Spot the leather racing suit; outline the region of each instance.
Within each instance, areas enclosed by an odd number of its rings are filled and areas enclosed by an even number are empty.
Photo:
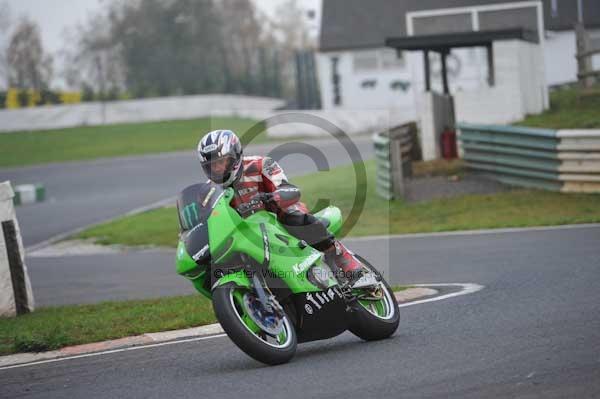
[[[297,187],[289,183],[281,167],[271,157],[255,156],[242,156],[243,170],[241,177],[232,185],[235,193],[230,205],[239,210],[242,204],[245,208],[250,204],[252,210],[266,209],[276,213],[279,222],[285,226],[289,233],[302,240],[314,248],[322,252],[337,244],[335,238],[316,217],[309,212],[305,204],[299,201],[301,194]],[[272,193],[272,199],[267,206],[261,201],[252,201],[260,193]]]

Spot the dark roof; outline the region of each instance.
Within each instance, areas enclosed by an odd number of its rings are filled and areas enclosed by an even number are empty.
[[[395,38],[387,39],[385,43],[388,47],[393,47],[399,50],[429,50],[438,51],[444,49],[463,47],[482,46],[490,44],[495,40],[510,39],[518,39],[533,42],[538,42],[539,38],[536,32],[525,29],[503,29],[505,30],[463,32],[457,33],[428,35],[412,36],[406,36],[399,38]]]
[[[392,37],[396,38],[406,36],[406,20],[405,16],[407,12],[443,8],[464,7],[478,5],[486,5],[512,2],[516,0],[323,0],[320,46],[321,51],[329,51],[375,47],[384,47],[386,39]],[[557,0],[558,11],[556,15],[552,15],[551,0],[542,0],[544,7],[544,21],[546,30],[571,30],[577,19],[577,0]],[[600,0],[583,0],[584,8],[584,20],[586,27],[600,27]],[[511,21],[502,21],[503,28],[520,28],[520,25],[510,26]]]

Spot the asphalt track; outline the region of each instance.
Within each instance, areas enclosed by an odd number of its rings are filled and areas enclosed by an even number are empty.
[[[348,333],[334,339],[301,345],[292,363],[274,368],[265,367],[242,354],[226,337],[168,345],[0,371],[0,398],[93,398],[282,397],[286,398],[327,397],[359,398],[388,396],[412,398],[566,397],[591,398],[600,396],[600,241],[600,227],[483,234],[392,238],[388,240],[347,240],[351,247],[377,265],[390,264],[388,279],[393,283],[473,282],[486,287],[474,294],[402,308],[401,329],[389,340],[365,344]],[[9,178],[18,183],[45,182],[51,199],[45,203],[17,208],[27,246],[68,230],[111,217],[172,195],[184,186],[199,179],[193,153],[178,153],[78,163],[60,164],[0,171],[0,180]],[[29,258],[28,265],[38,304],[93,302],[101,300],[162,296],[193,292],[188,283],[174,274],[172,252],[133,252],[127,254],[63,258]],[[317,169],[307,157],[298,155],[284,158],[281,163],[291,176]],[[332,167],[349,161],[342,151],[328,150],[327,143],[317,143]],[[358,146],[368,157],[372,150],[368,137]],[[257,154],[270,149],[266,146],[255,150]]]
[[[194,148],[190,151],[79,162],[69,162],[0,170],[0,181],[10,180],[14,184],[44,183],[48,198],[45,202],[17,207],[17,213],[25,246],[29,247],[71,230],[102,221],[175,195],[188,185],[205,179],[196,157]],[[333,167],[349,163],[357,159],[350,157],[344,147],[335,139],[319,140],[302,140],[298,142],[251,145],[244,152],[250,155],[270,155],[281,161],[281,165],[290,177],[318,171],[317,166],[307,153],[321,152],[326,162],[320,166]],[[352,138],[363,160],[371,158],[373,153],[371,137]]]
[[[219,398],[363,398],[367,397],[414,398],[600,398],[600,249],[600,226],[569,229],[464,235],[394,238],[389,241],[354,241],[352,247],[377,263],[386,247],[390,247],[392,264],[389,277],[392,282],[414,283],[470,282],[485,285],[484,289],[473,294],[402,308],[401,329],[389,340],[365,343],[347,333],[334,339],[301,345],[294,360],[289,364],[272,368],[261,365],[240,352],[227,337],[221,337],[5,370],[0,370],[0,398],[189,398],[196,397]]]

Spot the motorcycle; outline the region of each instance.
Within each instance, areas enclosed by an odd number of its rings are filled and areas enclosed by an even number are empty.
[[[180,193],[177,204],[181,232],[176,255],[177,273],[190,280],[197,290],[212,301],[215,314],[223,329],[234,343],[250,357],[269,365],[287,363],[294,356],[298,343],[331,338],[348,330],[361,339],[369,341],[387,338],[397,330],[400,319],[398,304],[391,288],[377,269],[360,256],[354,254],[363,264],[363,276],[349,288],[337,271],[332,271],[323,260],[323,254],[287,232],[272,212],[258,208],[260,199],[254,200],[237,210],[230,206],[234,193],[233,189],[207,182],[189,186]],[[329,206],[314,215],[335,235],[342,227],[342,215],[338,207]]]

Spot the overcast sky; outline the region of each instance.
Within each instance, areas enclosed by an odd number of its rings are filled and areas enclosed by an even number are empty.
[[[111,0],[0,0],[0,2],[7,2],[10,8],[13,22],[21,16],[26,15],[39,24],[45,50],[51,53],[55,53],[65,47],[63,34],[66,28],[73,28],[79,23],[84,23],[87,19],[88,15],[93,14],[103,7],[107,3]],[[272,16],[277,7],[286,0],[254,0],[259,9]],[[315,9],[320,16],[320,0],[298,0],[299,6],[309,9]]]
[[[83,23],[89,14],[98,11],[108,0],[0,0],[1,1],[7,1],[12,12],[13,20],[22,15],[27,15],[39,24],[42,34],[44,47],[52,52],[59,50],[63,47],[63,38],[62,33],[65,28],[74,26],[78,23]],[[278,5],[286,0],[255,0],[259,9],[271,15]],[[321,0],[299,0],[299,4],[304,7],[316,9],[320,12],[320,6]]]

